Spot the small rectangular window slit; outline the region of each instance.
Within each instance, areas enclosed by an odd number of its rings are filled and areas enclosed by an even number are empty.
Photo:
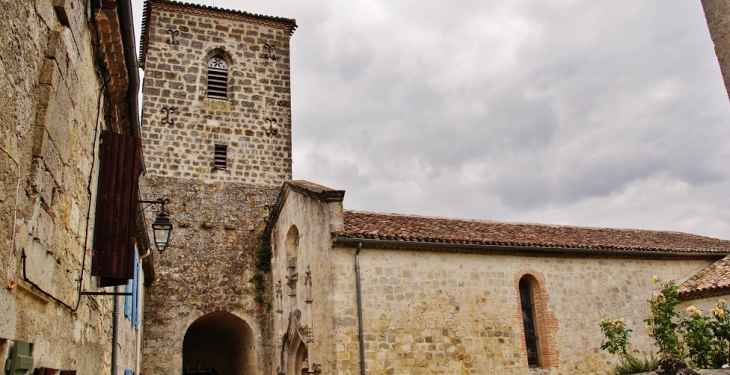
[[[214,169],[227,169],[227,145],[220,145],[216,144],[214,154]]]

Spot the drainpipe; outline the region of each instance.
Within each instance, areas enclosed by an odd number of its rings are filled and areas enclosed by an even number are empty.
[[[141,129],[138,116],[138,101],[139,77],[132,13],[131,0],[117,1],[118,11],[124,54],[125,64],[127,68],[128,76],[127,101],[129,121],[132,135],[139,138],[141,135]]]
[[[138,313],[138,323],[136,339],[135,358],[135,374],[140,374],[141,361],[142,345],[143,323],[143,319],[144,315]],[[138,311],[143,311],[144,307],[143,303],[144,299],[143,290],[144,292],[143,283],[137,282],[137,297]],[[143,280],[143,276],[138,279]],[[148,250],[148,256],[151,250]]]
[[[113,309],[112,340],[111,363],[111,375],[117,375],[117,360],[118,352],[117,354],[118,331],[118,325],[119,309],[118,296],[114,294],[113,299]],[[118,286],[114,286],[114,292],[116,293],[120,292]]]
[[[358,316],[359,332],[360,366],[360,371],[361,375],[365,375],[365,363],[364,340],[363,326],[362,309],[361,283],[360,274],[359,254],[362,249],[362,242],[358,242],[357,249],[355,255],[356,286],[357,296],[357,306]]]

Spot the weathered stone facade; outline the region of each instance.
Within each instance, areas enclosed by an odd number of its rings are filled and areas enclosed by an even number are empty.
[[[542,356],[549,364],[531,372],[558,374],[600,374],[618,359],[598,349],[603,338],[597,323],[608,314],[622,319],[633,329],[632,346],[647,355],[656,351],[642,321],[648,314],[647,300],[651,295],[651,276],[657,273],[665,279],[687,274],[706,261],[679,261],[571,259],[402,251],[365,249],[361,253],[364,329],[366,336],[366,367],[372,373],[417,374],[480,374],[486,369],[502,374],[528,374],[516,280],[526,273],[537,277],[546,293],[544,324],[548,326],[539,337],[550,351]],[[359,361],[354,289],[353,248],[335,248],[336,260],[336,321],[353,323],[337,327],[338,341],[345,344],[338,348],[338,374],[356,370]]]
[[[81,0],[0,1],[0,152],[0,265],[3,281],[0,293],[0,356],[4,365],[8,350],[16,340],[33,343],[34,368],[74,370],[81,374],[110,373],[112,342],[112,296],[79,296],[80,291],[101,291],[90,274],[99,156],[99,135],[102,130],[130,131],[126,104],[115,101],[120,95],[124,100],[128,82],[116,5],[98,9]],[[120,368],[136,369],[136,332],[130,324],[119,323],[120,332],[135,339],[118,343]]]
[[[224,181],[279,187],[282,182],[291,178],[291,127],[289,53],[289,38],[294,26],[292,21],[280,21],[229,11],[214,11],[200,7],[150,1],[147,5],[147,19],[143,37],[145,80],[144,87],[143,124],[148,175],[190,178],[203,182]],[[223,57],[229,66],[227,100],[207,98],[207,60],[216,55]],[[214,148],[216,144],[227,146],[228,168],[214,169]]]
[[[303,367],[312,371],[320,370],[325,374],[339,373],[342,358],[338,354],[343,345],[357,350],[357,321],[350,318],[343,320],[335,314],[343,291],[336,287],[339,280],[334,268],[336,253],[331,251],[331,231],[342,229],[342,203],[343,193],[298,181],[296,184],[286,184],[274,209],[278,219],[271,223],[272,269],[274,289],[271,316],[273,322],[272,339],[275,347],[274,358],[274,367],[286,374],[300,374]],[[338,328],[344,325],[355,328],[355,338],[350,342],[343,342]],[[346,311],[354,313],[353,306],[349,306]],[[345,290],[353,291],[354,283]]]
[[[143,373],[178,374],[192,366],[212,366],[222,374],[270,373],[271,355],[267,295],[257,303],[254,275],[260,275],[268,288],[268,273],[256,269],[256,254],[266,219],[283,182],[291,179],[291,119],[289,78],[289,38],[296,24],[291,20],[166,1],[150,0],[146,4],[141,57],[145,71],[142,126],[147,173],[141,184],[144,198],[169,198],[168,208],[175,225],[170,249],[156,257],[156,279],[147,293]],[[212,57],[221,57],[227,65],[227,93],[224,99],[208,97],[208,63]],[[224,166],[216,165],[215,146],[225,146]]]
[[[599,349],[604,338],[597,323],[603,318],[622,318],[632,330],[632,347],[647,356],[656,350],[643,321],[649,314],[647,302],[653,291],[652,276],[681,281],[696,273],[730,250],[730,242],[683,235],[706,245],[710,255],[672,256],[670,251],[658,255],[625,253],[622,248],[598,254],[580,250],[569,255],[557,245],[524,253],[517,246],[485,247],[443,243],[429,243],[390,234],[382,241],[371,238],[379,232],[365,228],[359,257],[366,373],[405,374],[601,374],[619,359]],[[303,181],[293,181],[285,185],[273,210],[269,226],[273,254],[272,339],[278,353],[275,357],[276,365],[286,374],[298,374],[302,371],[336,374],[360,373],[360,355],[356,270],[357,238],[338,237],[347,226],[348,214],[343,214],[342,199],[345,193]],[[528,366],[519,283],[522,278],[531,282],[540,365],[532,369]],[[576,231],[595,235],[591,239],[568,237],[572,233],[556,226],[524,225],[527,235],[544,230],[562,233],[576,243],[602,243],[597,234],[611,229],[580,229]],[[411,218],[383,225],[398,234],[409,221],[415,226],[432,219],[424,218],[417,223]],[[642,236],[651,243],[674,234],[646,231],[629,241],[633,243]],[[617,230],[618,245],[634,232]],[[360,213],[364,216],[380,214]]]

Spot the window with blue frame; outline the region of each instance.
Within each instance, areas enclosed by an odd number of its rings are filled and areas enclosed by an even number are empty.
[[[138,303],[139,295],[138,297],[139,281],[140,267],[137,253],[135,250],[134,277],[125,285],[125,293],[133,293],[130,295],[125,295],[124,316],[131,321],[134,326],[138,327]]]

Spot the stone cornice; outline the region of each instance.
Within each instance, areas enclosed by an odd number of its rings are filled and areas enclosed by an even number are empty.
[[[142,23],[142,31],[140,47],[140,66],[144,68],[149,37],[149,20],[152,6],[159,10],[168,11],[174,11],[191,15],[215,18],[221,18],[236,21],[245,22],[258,25],[287,31],[289,36],[292,36],[297,27],[296,21],[292,19],[262,15],[250,13],[242,11],[232,10],[209,6],[185,3],[169,0],[146,0],[144,7],[144,13]]]

